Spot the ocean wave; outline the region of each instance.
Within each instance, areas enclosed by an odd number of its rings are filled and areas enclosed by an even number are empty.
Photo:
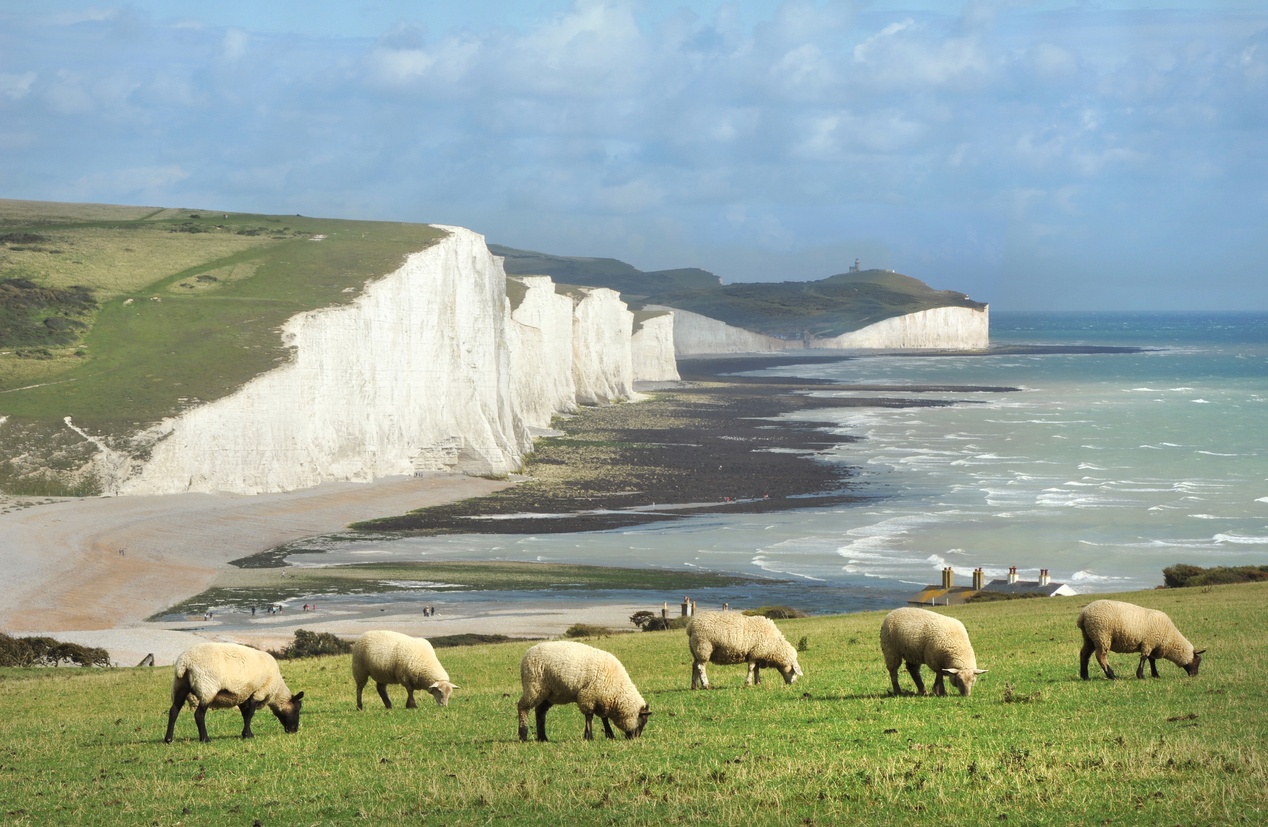
[[[1268,537],[1262,536],[1248,536],[1231,533],[1221,533],[1214,535],[1213,540],[1218,543],[1228,543],[1242,545],[1268,545]]]

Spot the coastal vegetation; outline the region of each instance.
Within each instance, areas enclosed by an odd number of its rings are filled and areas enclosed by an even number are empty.
[[[551,743],[519,743],[514,708],[520,692],[518,665],[528,642],[476,645],[446,651],[445,666],[461,688],[445,709],[356,711],[349,655],[283,661],[287,685],[306,694],[300,732],[286,736],[272,719],[259,721],[253,741],[240,740],[240,717],[232,710],[208,715],[211,743],[198,744],[191,723],[170,746],[162,743],[171,679],[171,668],[0,670],[0,778],[6,786],[2,817],[7,824],[152,825],[419,823],[470,824],[929,824],[1260,824],[1268,817],[1268,720],[1262,713],[1262,683],[1268,664],[1268,645],[1253,622],[1268,595],[1268,583],[1119,594],[1115,596],[1165,611],[1208,653],[1198,678],[1169,667],[1159,679],[1079,680],[1076,615],[1089,598],[1075,597],[957,607],[945,611],[967,624],[984,674],[970,697],[891,696],[877,638],[882,612],[777,621],[787,638],[805,642],[799,660],[807,675],[789,687],[777,681],[745,689],[734,679],[709,692],[688,692],[691,659],[682,630],[608,636],[589,642],[619,656],[653,711],[640,740],[581,740],[582,716],[571,706],[554,711]],[[1127,666],[1135,655],[1110,655]]]
[[[1201,567],[1189,564],[1177,564],[1163,569],[1164,584],[1169,587],[1190,587],[1220,585],[1234,583],[1268,581],[1268,566],[1262,565]]]

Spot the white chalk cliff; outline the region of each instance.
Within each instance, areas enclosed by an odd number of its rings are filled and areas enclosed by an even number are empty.
[[[482,236],[463,228],[445,227],[446,237],[409,257],[398,270],[367,283],[352,303],[298,314],[281,328],[292,355],[287,363],[256,378],[228,397],[190,409],[137,435],[126,454],[80,432],[99,445],[93,467],[107,494],[160,494],[186,491],[256,493],[295,490],[330,481],[357,481],[436,470],[501,476],[518,470],[536,435],[547,433],[553,417],[578,407],[636,399],[635,381],[677,381],[676,356],[828,348],[985,348],[988,343],[988,311],[946,307],[889,319],[831,340],[784,340],[748,331],[690,312],[652,306],[636,315],[612,289],[558,286],[547,276],[506,277],[501,258],[491,255]]]
[[[979,350],[989,346],[989,306],[979,310],[971,308],[947,306],[889,318],[834,338],[814,340],[811,346],[818,348],[857,349],[926,349]]]
[[[889,318],[834,338],[782,339],[736,327],[708,317],[674,308],[662,308],[672,312],[674,320],[674,350],[677,357],[734,353],[760,353],[807,349],[928,349],[973,350],[983,349],[989,346],[989,306],[980,310],[963,307],[941,307]]]
[[[548,277],[522,277],[522,295],[512,308],[501,260],[489,252],[481,235],[447,226],[448,237],[409,257],[400,269],[370,283],[351,304],[299,314],[282,328],[293,355],[289,363],[256,378],[235,393],[159,424],[142,438],[153,443],[146,458],[120,463],[118,455],[103,451],[100,467],[108,493],[147,494],[199,491],[254,493],[292,490],[334,480],[359,480],[437,470],[500,476],[518,470],[535,430],[548,427],[551,416],[583,404],[605,404],[633,398],[632,315],[617,293],[604,289],[558,292]],[[673,364],[672,352],[654,361]]]

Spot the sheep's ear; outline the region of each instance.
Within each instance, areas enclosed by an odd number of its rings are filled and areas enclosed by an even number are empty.
[[[1205,649],[1201,650],[1196,650],[1194,653],[1195,656],[1204,654],[1204,653],[1208,650]]]
[[[298,702],[302,700],[304,696],[304,692],[302,691],[292,696],[292,702]]]
[[[954,676],[959,674],[960,669],[954,667],[942,668],[944,669],[939,670],[942,674]]]
[[[974,674],[979,675],[984,674],[989,670],[983,669],[974,669]]]

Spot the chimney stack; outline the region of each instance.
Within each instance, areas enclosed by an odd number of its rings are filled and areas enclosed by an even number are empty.
[[[942,589],[949,589],[953,587],[953,578],[954,576],[952,567],[947,566],[942,571]]]
[[[1017,582],[1018,578],[1017,570],[1016,566],[1012,566],[1009,568],[1008,579],[1008,584],[1014,584]]]
[[[1041,586],[1047,586],[1050,582],[1050,577],[1048,569],[1041,569],[1040,572],[1039,582]]]
[[[974,570],[972,583],[974,591],[981,591],[984,587],[985,584],[984,579],[984,573],[983,568],[979,567]]]

